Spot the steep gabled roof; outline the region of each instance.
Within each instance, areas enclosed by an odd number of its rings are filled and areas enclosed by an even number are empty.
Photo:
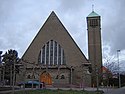
[[[82,55],[85,60],[84,61],[88,62],[87,58],[85,56],[80,49],[71,36],[66,29],[57,16],[53,10],[52,12],[42,27],[39,31],[37,35],[35,37],[30,45],[22,57],[23,58],[33,59],[31,60],[34,61],[36,60],[38,56],[33,55],[36,54],[38,54],[39,51],[43,45],[44,44],[51,39],[53,39],[60,43],[63,48],[71,50],[71,48],[74,48],[75,50],[74,53],[71,53],[68,55],[73,54],[74,54],[74,56],[78,54],[76,53],[75,52],[76,50],[78,53],[82,53],[81,54],[79,57],[81,57],[81,55]],[[70,44],[68,44],[68,41],[70,41]],[[63,45],[70,45],[65,47],[66,46]],[[63,42],[60,42],[61,41]]]

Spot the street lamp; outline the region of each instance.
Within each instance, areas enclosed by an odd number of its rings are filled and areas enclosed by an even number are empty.
[[[121,87],[121,83],[120,72],[119,59],[119,54],[120,50],[117,50],[117,54],[118,64],[118,77],[119,81],[118,79],[119,84],[118,82],[119,88]]]

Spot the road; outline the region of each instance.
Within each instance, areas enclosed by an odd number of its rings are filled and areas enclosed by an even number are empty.
[[[116,89],[110,88],[99,88],[99,90],[103,90],[104,92],[104,94],[125,94],[125,87],[120,88]],[[97,88],[93,88],[89,87],[91,88],[87,87],[89,88],[85,88],[83,89],[89,91],[93,91],[97,90]],[[9,94],[9,92],[13,92],[11,90],[9,91],[0,91],[0,94]],[[82,90],[82,88],[72,88],[74,90]],[[70,88],[61,88],[59,89],[67,90],[72,89]],[[56,88],[47,88],[50,89],[58,89]],[[14,91],[19,91],[24,89],[19,89],[21,90],[16,90]],[[26,89],[24,90],[28,90],[30,89]],[[34,90],[36,89],[35,87]]]
[[[121,87],[123,88],[114,89],[106,91],[105,92],[104,94],[125,94],[125,87]]]

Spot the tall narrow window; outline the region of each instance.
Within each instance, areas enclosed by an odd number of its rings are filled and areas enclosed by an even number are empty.
[[[46,64],[50,63],[49,62],[49,42],[47,42],[46,53]]]
[[[41,50],[38,56],[38,63],[42,62],[41,61],[40,58],[41,60]]]
[[[45,45],[42,50],[42,59],[41,63],[44,64],[45,64]],[[40,55],[41,55],[41,54],[40,53]]]
[[[44,65],[50,65],[48,66],[55,65],[65,65],[66,63],[64,52],[64,49],[61,47],[62,46],[55,41],[51,40],[49,41],[42,47],[38,57],[38,61],[42,63]]]
[[[51,39],[50,46],[50,65],[54,64],[53,63],[53,41]]]
[[[61,46],[59,44],[59,46],[58,49],[59,47],[58,52],[58,64],[61,65]]]
[[[54,57],[54,65],[57,65],[57,42],[55,42],[55,45],[54,52],[55,50],[54,54],[55,52]]]

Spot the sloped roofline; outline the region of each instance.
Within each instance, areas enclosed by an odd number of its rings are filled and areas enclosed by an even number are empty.
[[[37,37],[44,26],[52,14],[54,14],[61,24],[65,30],[66,32],[72,40],[81,53],[85,58],[87,62],[88,61],[87,63],[89,63],[89,61],[85,56],[79,47],[71,36],[67,30],[58,17],[53,10],[46,20],[42,26],[39,30],[38,32],[32,41],[23,55],[22,58],[23,60],[23,58],[32,44]]]
[[[86,17],[96,17],[101,16],[99,15],[94,11],[93,11]]]

